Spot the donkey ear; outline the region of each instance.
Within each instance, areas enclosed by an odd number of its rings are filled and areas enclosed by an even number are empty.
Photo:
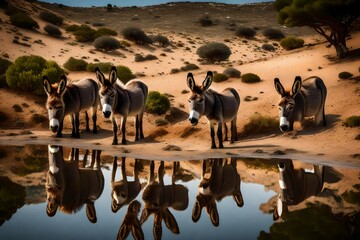
[[[207,209],[208,213],[209,213],[211,221],[215,227],[219,226],[219,215],[217,209],[216,203],[212,203]]]
[[[98,67],[95,68],[95,73],[98,80],[103,86],[105,82],[105,77]]]
[[[60,82],[58,88],[58,94],[62,95],[65,92],[67,83],[67,77],[64,75],[63,74],[60,78]]]
[[[129,234],[131,229],[130,226],[129,226],[124,222],[123,221],[122,225],[121,225],[117,235],[117,239],[125,239],[127,238]]]
[[[154,239],[161,239],[162,237],[162,218],[161,214],[157,213],[154,214],[153,232]]]
[[[49,80],[47,76],[43,76],[43,86],[45,91],[48,95],[52,93],[52,88]]]
[[[134,224],[130,227],[132,227],[132,234],[134,239],[139,240],[143,240],[144,238],[144,234],[143,232],[140,224]],[[126,238],[121,238],[124,239]]]
[[[244,205],[243,198],[241,192],[238,193],[234,195],[233,194],[233,198],[236,203],[238,207],[242,207]]]
[[[292,89],[292,96],[294,96],[299,93],[300,90],[302,86],[302,81],[300,76],[296,76],[296,77],[293,84]]]
[[[117,78],[117,70],[115,66],[112,66],[112,67],[109,74],[109,79],[112,85],[113,84],[116,82]]]
[[[205,79],[202,84],[202,89],[203,91],[208,89],[210,86],[212,82],[213,76],[213,74],[210,70],[209,72],[208,70],[207,75]]]
[[[49,217],[53,217],[56,214],[58,206],[56,205],[58,204],[51,204],[49,201],[47,204],[46,210],[47,214]]]
[[[149,209],[145,207],[142,211],[140,219],[140,223],[141,225],[149,218],[150,214],[150,213]]]
[[[203,207],[200,202],[201,201],[196,200],[196,201],[193,208],[192,213],[192,218],[193,222],[197,222],[200,218],[201,217],[202,207]]]
[[[281,83],[280,82],[279,78],[275,78],[274,81],[274,85],[276,90],[281,96],[285,95],[285,90]]]
[[[187,78],[187,84],[189,88],[189,89],[193,91],[195,87],[195,81],[192,73],[188,73]]]
[[[176,220],[172,213],[168,210],[170,209],[166,209],[164,219],[166,225],[169,230],[171,230],[171,232],[175,234],[179,234],[180,233],[178,225]]]
[[[97,219],[95,207],[93,202],[89,202],[91,203],[87,203],[86,209],[86,213],[88,218],[91,223],[96,223],[97,221]]]

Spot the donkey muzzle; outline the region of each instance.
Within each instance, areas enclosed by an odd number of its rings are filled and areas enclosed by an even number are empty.
[[[283,132],[285,132],[289,130],[289,122],[286,117],[280,117],[280,130]]]
[[[200,114],[196,111],[195,110],[191,110],[190,113],[189,120],[190,122],[193,126],[197,125]]]
[[[50,128],[53,133],[57,132],[59,127],[59,121],[57,119],[53,118],[50,120]]]
[[[109,118],[111,114],[111,106],[108,104],[103,104],[103,106],[102,111],[105,118]]]

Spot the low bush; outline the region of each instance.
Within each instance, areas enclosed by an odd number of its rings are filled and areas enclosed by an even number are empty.
[[[170,102],[168,98],[165,94],[161,94],[160,92],[156,91],[150,91],[148,95],[147,101],[146,104],[146,110],[148,113],[160,115],[165,114],[170,108]]]
[[[222,82],[228,80],[228,76],[224,74],[218,73],[216,73],[213,78],[213,81],[216,82]]]
[[[241,77],[241,81],[245,83],[256,83],[261,81],[260,77],[258,75],[251,73],[245,73],[247,74],[243,74]]]
[[[191,71],[199,69],[199,68],[196,64],[190,63],[189,63],[184,66],[180,68],[180,71]]]
[[[17,104],[15,104],[11,107],[13,108],[15,112],[23,112],[23,110],[21,106]]]
[[[95,68],[97,67],[102,71],[100,72],[109,73],[111,69],[111,67],[114,65],[111,63],[105,63],[100,62],[96,63],[89,63],[87,66],[86,70],[89,72],[95,72]]]
[[[208,15],[203,15],[205,16],[202,16],[199,20],[200,25],[204,27],[212,26],[213,24],[213,22]]]
[[[284,38],[280,41],[280,44],[284,49],[289,50],[300,48],[304,46],[304,40],[300,38],[293,36],[288,36]]]
[[[88,64],[85,60],[81,59],[78,59],[71,57],[64,63],[64,68],[65,68],[70,71],[86,71],[87,69]]]
[[[96,30],[91,28],[91,27],[84,25],[83,25],[72,33],[74,34],[76,40],[79,42],[87,42],[94,41],[95,39]]]
[[[6,74],[5,76],[6,71],[10,66],[13,63],[11,62],[10,61],[6,59],[0,58],[0,88],[4,88],[9,86],[8,85],[6,81]]]
[[[136,54],[135,57],[135,62],[141,62],[146,61],[159,59],[154,55],[148,54],[149,55],[143,56],[140,54]]]
[[[345,119],[344,124],[344,126],[349,127],[359,127],[360,125],[360,116],[354,116],[356,115],[352,116],[351,116]]]
[[[122,34],[124,38],[130,41],[132,41],[138,44],[144,44],[144,45],[153,43],[152,42],[151,39],[146,35],[144,31],[139,28],[133,27],[127,27],[122,30]]]
[[[247,135],[258,134],[273,132],[278,132],[279,127],[279,123],[277,119],[278,118],[268,116],[258,115],[253,115],[250,119],[248,123],[244,126],[243,134]]]
[[[33,55],[28,56],[22,56],[17,58],[14,63],[7,69],[6,74],[6,79],[7,83],[11,88],[18,89],[34,93],[40,95],[44,95],[43,83],[42,78],[44,75],[48,76],[51,82],[59,81],[57,80],[65,73],[63,69],[59,67],[57,63],[53,61],[47,61],[43,58],[39,56]]]
[[[96,49],[100,50],[109,51],[121,48],[121,46],[120,42],[116,39],[112,37],[108,36],[101,36],[103,37],[99,37],[94,40],[93,45]]]
[[[240,78],[241,76],[241,72],[238,70],[234,68],[231,67],[226,69],[223,71],[223,75],[224,74],[229,77],[236,78]]]
[[[97,29],[95,34],[94,37],[95,38],[96,38],[104,36],[117,36],[118,34],[117,32],[111,29],[107,28],[101,28]]]
[[[158,43],[163,47],[165,47],[169,45],[170,43],[169,39],[166,37],[161,35],[157,35],[152,37],[151,36],[152,43]]]
[[[164,126],[168,124],[168,121],[162,118],[157,118],[155,121],[155,125],[158,126]]]
[[[262,33],[266,38],[271,39],[279,40],[285,37],[285,36],[281,30],[272,28],[269,28],[265,29]]]
[[[176,68],[172,68],[174,69],[171,69],[170,74],[175,74],[180,72],[180,69]]]
[[[74,25],[70,25],[65,28],[66,31],[69,32],[74,32],[82,28],[81,27],[81,26],[73,24]]]
[[[10,17],[11,24],[12,24],[17,27],[28,29],[32,29],[34,28],[38,29],[39,27],[38,23],[26,14],[24,13],[19,12],[12,15]]]
[[[245,38],[250,39],[255,37],[256,33],[256,32],[253,28],[247,27],[240,27],[236,29],[235,34],[236,36]]]
[[[352,73],[345,71],[341,72],[338,74],[339,75],[337,76],[341,79],[348,79],[352,77],[354,75]]]
[[[135,77],[130,68],[127,67],[122,65],[120,65],[116,67],[117,69],[117,75],[118,79],[119,79],[125,84],[132,79],[136,78]]]
[[[44,31],[46,31],[50,36],[59,37],[63,34],[62,33],[59,29],[59,28],[52,25],[47,25],[44,27]]]
[[[273,45],[269,44],[263,44],[261,48],[266,51],[275,51],[275,47]]]
[[[198,48],[196,53],[197,53],[199,57],[213,63],[227,60],[231,54],[231,52],[230,48],[226,45],[222,43],[215,42],[211,42],[211,43],[206,44]]]
[[[63,23],[64,19],[61,17],[53,13],[46,11],[41,11],[39,15],[40,19],[41,19],[47,22],[51,23],[55,25],[61,26]]]

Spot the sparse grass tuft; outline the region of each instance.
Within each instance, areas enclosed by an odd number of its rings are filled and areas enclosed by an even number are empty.
[[[277,132],[279,128],[279,124],[278,120],[274,117],[259,115],[253,115],[250,119],[250,120],[244,127],[243,134],[248,135],[255,134],[259,134],[273,132]]]
[[[135,62],[140,62],[154,60],[158,59],[155,55],[149,54],[145,56],[144,56],[140,54],[136,54],[135,57]]]
[[[356,115],[352,116],[351,116],[345,119],[344,124],[344,126],[349,127],[359,127],[360,125],[360,116],[354,116]]]

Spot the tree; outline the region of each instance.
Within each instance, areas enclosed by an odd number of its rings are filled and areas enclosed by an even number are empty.
[[[328,42],[335,47],[338,58],[345,58],[348,54],[349,50],[346,46],[346,38],[350,33],[352,24],[360,15],[360,0],[280,0],[276,0],[274,4],[275,8],[279,13],[278,18],[278,22],[287,26],[308,26],[312,28],[320,34],[325,37]]]

